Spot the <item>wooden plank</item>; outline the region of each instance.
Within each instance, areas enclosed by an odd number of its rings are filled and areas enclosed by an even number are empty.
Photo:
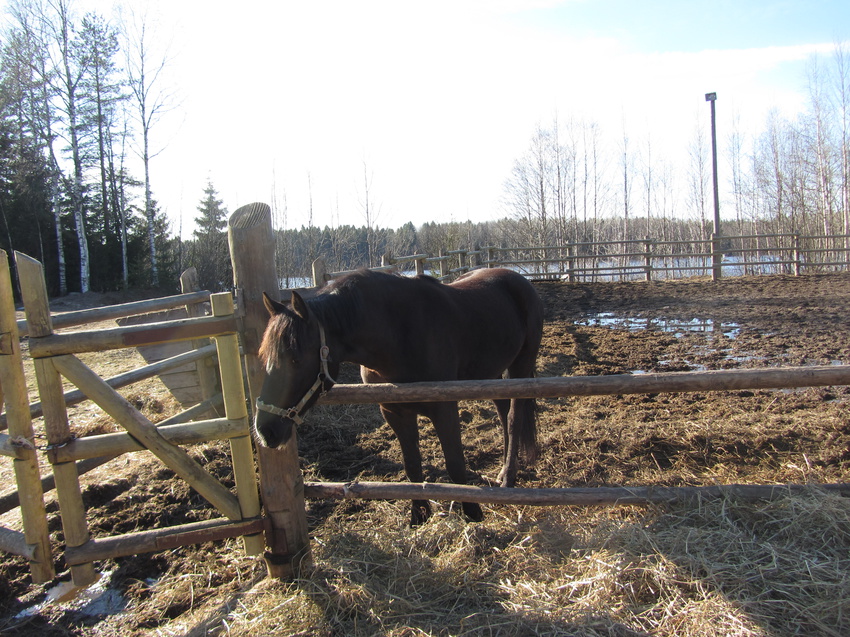
[[[217,519],[105,538],[92,539],[85,545],[66,551],[65,559],[70,565],[95,560],[114,559],[120,557],[150,552],[168,550],[188,545],[221,540],[233,537],[262,533],[265,524],[262,519],[256,518],[250,520],[232,521]]]
[[[48,337],[53,331],[43,270],[39,262],[21,253],[15,253],[20,286],[30,333],[30,342],[40,337]],[[45,434],[50,445],[64,444],[71,439],[61,380],[58,373],[49,360],[34,360],[34,368],[42,406]],[[53,466],[53,471],[61,513],[61,518],[66,546],[78,546],[88,541],[89,535],[77,472],[74,463],[64,463]],[[74,566],[71,570],[72,580],[76,586],[88,586],[98,578],[91,563]],[[18,493],[22,503],[27,499],[27,495]]]
[[[50,450],[46,453],[52,462],[64,462],[86,458],[109,455],[115,456],[125,453],[146,450],[145,446],[125,431],[78,438],[59,448]],[[157,425],[157,428],[168,443],[184,445],[216,440],[229,439],[250,434],[250,427],[246,419],[231,420],[226,418],[211,419],[171,425]]]
[[[51,359],[62,374],[82,390],[131,434],[230,519],[237,520],[242,518],[237,499],[183,450],[167,441],[152,423],[119,394],[76,358],[72,356],[58,356]]]
[[[214,336],[237,332],[238,328],[235,318],[200,317],[143,325],[130,326],[94,331],[70,332],[29,339],[30,355],[34,358],[86,352],[93,352],[168,342],[194,339],[206,336]]]
[[[544,378],[430,382],[395,384],[356,384],[336,385],[318,400],[324,404],[357,404],[449,401],[506,398],[551,398],[575,396],[652,393],[675,393],[697,391],[722,391],[746,389],[778,389],[790,387],[808,387],[850,384],[850,365],[689,372],[673,372],[658,374],[629,374],[597,376],[551,377]]]
[[[218,350],[219,372],[223,394],[225,415],[229,419],[241,421],[249,431],[248,415],[238,340],[236,335],[219,336],[214,339]],[[237,493],[243,518],[253,518],[261,514],[251,439],[246,430],[246,435],[231,438],[230,445]],[[233,301],[230,293],[212,294],[210,298],[214,317],[233,315]],[[257,535],[252,537],[244,537],[243,544],[247,555],[254,555],[262,553],[265,539]]]
[[[850,496],[850,483],[823,484],[729,485],[715,485],[700,487],[675,487],[653,486],[565,488],[515,488],[485,487],[439,483],[416,483],[361,482],[343,483],[306,482],[305,495],[310,498],[399,500],[416,499],[538,506],[598,506],[678,502],[696,499],[725,497],[748,500],[773,499],[793,494],[814,493],[821,490]]]
[[[137,314],[154,312],[206,300],[210,292],[202,291],[194,291],[194,292],[140,301],[61,313],[53,314],[52,318],[53,328],[57,329],[120,318]],[[26,319],[17,322],[19,331],[22,337],[28,335],[28,327]]]

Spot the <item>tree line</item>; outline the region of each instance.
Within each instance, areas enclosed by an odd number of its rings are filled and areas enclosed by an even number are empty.
[[[593,119],[555,117],[549,126],[538,126],[524,154],[516,160],[505,184],[505,212],[522,227],[521,245],[556,245],[579,241],[601,241],[616,218],[619,239],[638,239],[648,235],[660,241],[708,239],[713,229],[713,197],[710,128],[707,115],[697,123],[685,157],[661,157],[651,135],[636,140],[625,127],[618,133],[603,130]],[[809,61],[805,81],[808,100],[805,111],[792,118],[782,116],[777,109],[770,112],[763,130],[750,135],[743,131],[737,116],[730,130],[718,132],[721,193],[722,234],[791,232],[812,235],[850,234],[850,50],[847,43],[838,42],[830,58],[814,57]],[[695,231],[698,236],[680,236]]]
[[[151,147],[151,132],[173,103],[160,75],[168,59],[151,56],[151,28],[146,18],[126,7],[119,22],[113,23],[95,12],[78,15],[72,0],[12,0],[8,5],[0,55],[0,246],[8,251],[19,250],[38,257],[45,265],[50,291],[55,294],[145,286],[172,285],[178,276],[180,249],[153,194],[148,165],[157,151]],[[128,167],[133,159],[140,160],[142,175],[133,174]]]
[[[73,0],[11,0],[0,40],[0,249],[29,253],[45,265],[50,294],[150,287],[174,291],[182,269],[196,266],[203,287],[216,291],[232,285],[225,227],[228,211],[211,182],[203,188],[192,236],[184,241],[170,226],[155,196],[149,168],[158,151],[151,139],[162,117],[177,104],[163,77],[168,55],[154,55],[152,23],[126,4],[115,22],[94,12],[78,15]],[[282,282],[308,277],[313,260],[322,256],[332,271],[378,264],[384,254],[397,256],[490,246],[565,245],[570,243],[642,239],[697,241],[711,237],[712,228],[711,163],[707,121],[697,125],[685,159],[660,157],[649,137],[635,141],[625,129],[616,134],[585,118],[555,118],[548,126],[539,126],[504,182],[503,205],[488,222],[404,223],[395,228],[380,228],[376,222],[376,195],[364,166],[363,225],[287,228],[285,206],[273,205],[277,240],[276,261]],[[761,132],[747,136],[737,125],[721,139],[723,233],[792,232],[829,235],[850,234],[850,58],[843,42],[829,60],[813,59],[807,76],[808,108],[791,120],[772,112]]]

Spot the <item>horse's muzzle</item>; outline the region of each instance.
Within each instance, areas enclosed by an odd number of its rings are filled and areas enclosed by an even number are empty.
[[[274,449],[286,444],[292,437],[294,423],[290,419],[277,417],[265,418],[259,413],[255,419],[254,427],[257,441],[263,446]]]

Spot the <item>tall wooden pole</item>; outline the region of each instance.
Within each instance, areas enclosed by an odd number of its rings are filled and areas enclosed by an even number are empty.
[[[265,373],[258,356],[258,349],[268,318],[262,299],[263,291],[276,300],[280,300],[280,285],[276,275],[274,241],[270,207],[263,203],[253,203],[240,208],[231,215],[228,225],[229,242],[238,306],[243,315],[242,335],[245,361],[252,406],[260,393]],[[271,449],[258,445],[257,449],[260,474],[260,488],[265,514],[270,522],[270,528],[266,535],[266,562],[270,575],[282,579],[290,579],[309,569],[312,564],[305,507],[303,478],[298,461],[297,438],[295,431],[284,448]]]
[[[716,130],[716,111],[715,107],[716,97],[716,93],[706,93],[705,99],[710,102],[711,116],[711,141],[712,145],[713,191],[714,215],[712,238],[712,248],[713,280],[717,280],[721,278],[722,270],[722,258],[720,242],[721,230],[720,224],[719,201],[718,172],[717,153]]]

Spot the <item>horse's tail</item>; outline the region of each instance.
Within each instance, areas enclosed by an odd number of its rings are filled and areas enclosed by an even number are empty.
[[[515,297],[518,301],[517,305],[523,311],[525,328],[525,339],[521,350],[508,373],[515,378],[521,377],[530,378],[536,377],[536,364],[543,333],[544,308],[541,299],[532,284],[523,277],[519,280],[519,292]],[[535,398],[516,399],[514,406],[519,442],[528,464],[534,464],[540,451],[537,441],[537,404]]]

